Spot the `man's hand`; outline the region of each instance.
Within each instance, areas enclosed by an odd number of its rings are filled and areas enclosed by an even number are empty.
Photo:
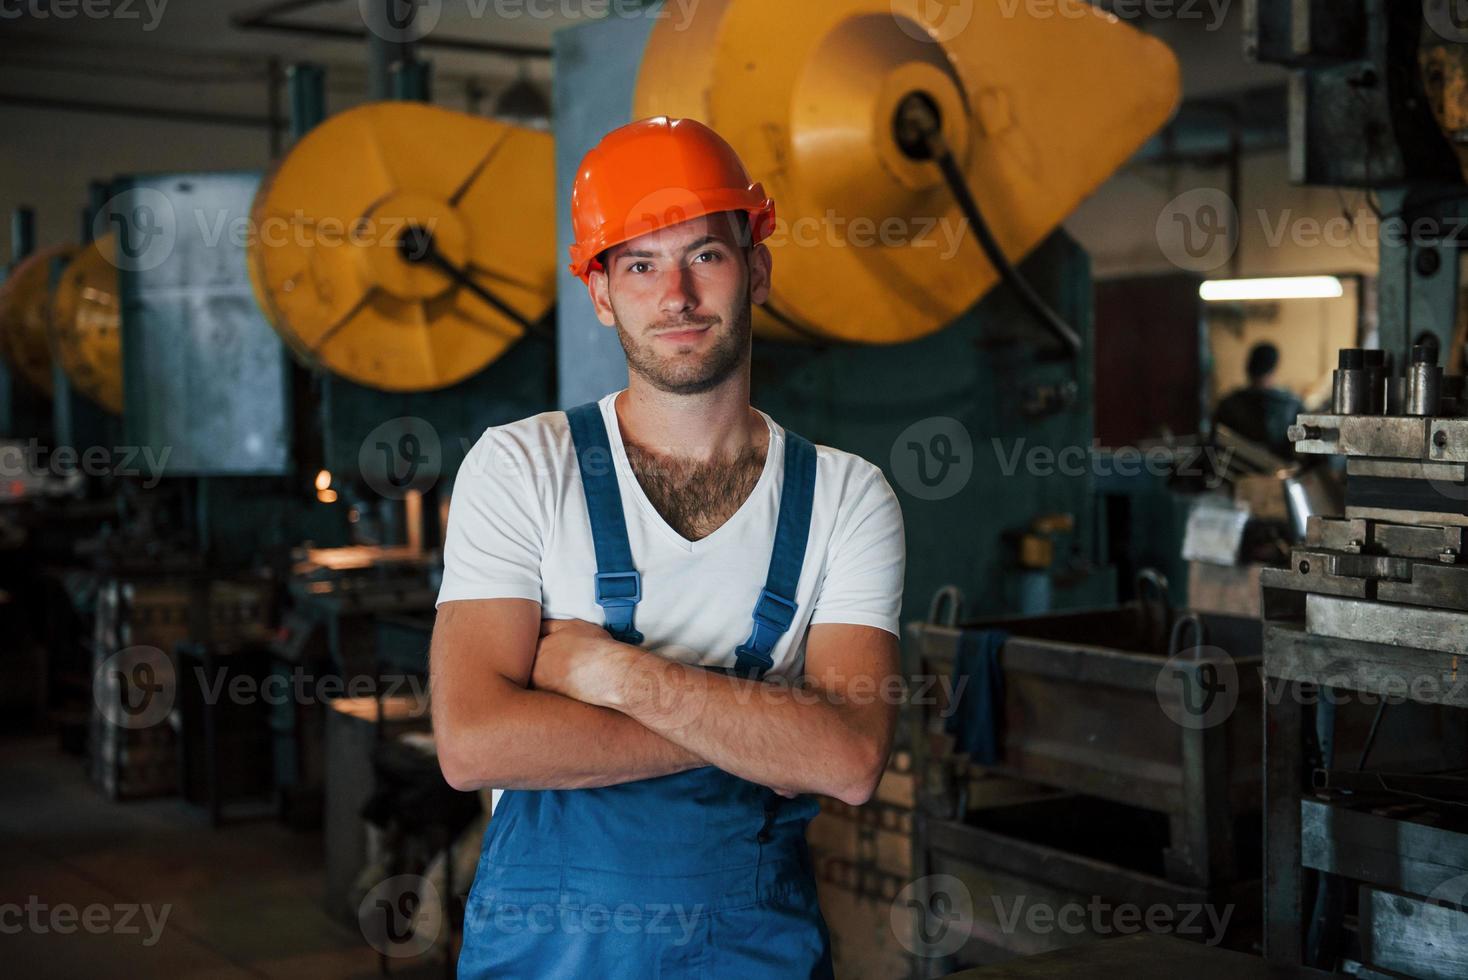
[[[601,627],[576,619],[543,619],[531,675],[531,686],[595,705],[604,704],[610,687],[616,680],[612,669],[619,644]]]

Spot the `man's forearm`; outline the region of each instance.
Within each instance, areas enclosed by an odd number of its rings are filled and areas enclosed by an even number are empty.
[[[885,760],[885,745],[863,721],[868,717],[852,706],[838,703],[813,686],[799,689],[720,674],[658,657],[625,645],[617,653],[619,682],[610,686],[607,704],[710,764],[751,781],[790,791],[819,793],[860,805]],[[866,710],[887,710],[879,703]]]
[[[651,730],[628,715],[545,691],[518,689],[505,698],[493,717],[485,718],[466,731],[463,726],[449,737],[454,762],[444,768],[456,788],[465,790],[489,787],[504,789],[569,789],[607,786],[679,772],[709,764],[688,749]]]

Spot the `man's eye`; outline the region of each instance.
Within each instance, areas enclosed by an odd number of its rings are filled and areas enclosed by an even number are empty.
[[[629,273],[630,272],[639,274],[650,270],[650,263],[640,262],[641,261],[632,263],[628,268]]]
[[[718,252],[710,250],[698,254],[693,261],[697,262],[705,260],[715,260],[720,257]]]

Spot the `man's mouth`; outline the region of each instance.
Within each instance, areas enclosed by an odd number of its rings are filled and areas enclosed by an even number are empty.
[[[710,325],[696,327],[681,327],[670,330],[662,331],[655,334],[656,339],[675,343],[682,342],[689,342],[695,340],[710,329]]]

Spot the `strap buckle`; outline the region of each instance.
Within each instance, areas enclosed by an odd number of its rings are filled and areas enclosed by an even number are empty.
[[[738,646],[735,651],[736,661],[733,671],[737,676],[750,677],[757,679],[762,679],[764,674],[773,667],[773,658],[770,653],[757,649],[746,643]]]
[[[642,596],[642,586],[640,572],[636,570],[617,572],[597,572],[595,576],[596,603],[604,608],[608,606],[634,606],[640,603]],[[612,583],[631,582],[630,595],[626,588]]]
[[[798,608],[797,603],[772,592],[767,588],[762,588],[753,613],[753,618],[756,623],[782,635],[789,629],[795,618]]]

